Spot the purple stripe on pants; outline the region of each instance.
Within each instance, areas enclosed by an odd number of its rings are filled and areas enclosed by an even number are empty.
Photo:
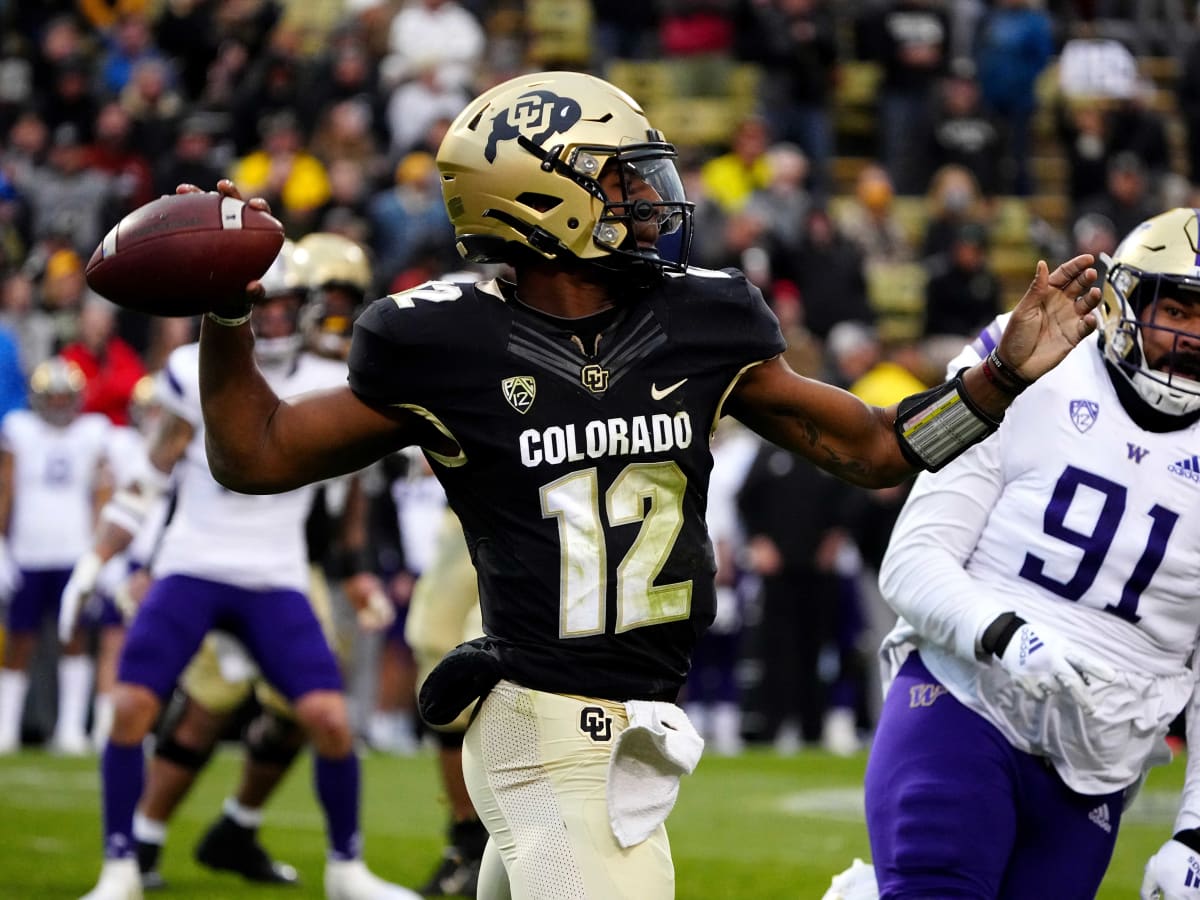
[[[171,575],[154,582],[128,631],[118,668],[118,681],[142,685],[165,699],[208,631],[219,628],[242,640],[267,680],[291,701],[314,690],[342,690],[342,681],[337,662],[324,637],[321,627],[305,596],[291,589],[254,591],[188,576]]]
[[[1123,791],[1099,796],[1082,795],[1069,789],[1044,759],[1016,750],[987,720],[959,703],[934,679],[915,652],[904,663],[886,698],[866,772],[866,809],[871,848],[882,900],[905,898],[979,898],[1017,900],[1039,897],[1093,899],[1112,855],[1122,810]]]

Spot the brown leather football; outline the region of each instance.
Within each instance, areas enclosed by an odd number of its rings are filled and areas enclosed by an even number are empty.
[[[165,195],[126,215],[104,238],[85,266],[88,286],[117,305],[159,316],[190,316],[226,305],[240,297],[248,283],[261,277],[278,254],[285,238],[282,224],[271,215],[234,198],[209,192]]]

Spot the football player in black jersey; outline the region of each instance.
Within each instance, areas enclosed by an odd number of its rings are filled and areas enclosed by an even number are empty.
[[[407,444],[422,446],[463,525],[479,582],[485,637],[451,653],[422,690],[422,711],[434,722],[482,696],[466,738],[463,764],[473,799],[492,837],[480,893],[506,874],[514,897],[673,897],[674,876],[664,824],[681,774],[695,764],[694,733],[672,702],[686,675],[694,642],[714,616],[714,562],[704,523],[711,432],[721,415],[733,415],[767,439],[854,483],[874,487],[897,483],[920,468],[937,468],[995,429],[1015,394],[1050,368],[1095,327],[1092,257],[1077,256],[1052,272],[1041,262],[995,354],[945,384],[886,409],[869,407],[848,393],[793,373],[781,359],[785,340],[759,291],[739,272],[687,268],[691,213],[674,166],[675,151],[627,94],[589,75],[554,72],[519,76],[480,95],[452,124],[437,156],[445,199],[461,253],[470,260],[511,263],[516,279],[468,285],[434,282],[375,301],[356,322],[347,388],[281,401],[255,369],[247,310],[256,290],[209,313],[201,331],[201,375],[210,467],[234,491],[275,492],[356,469]]]

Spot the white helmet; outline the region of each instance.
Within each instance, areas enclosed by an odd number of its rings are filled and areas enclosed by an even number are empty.
[[[1200,345],[1200,335],[1145,321],[1144,315],[1165,297],[1186,293],[1200,303],[1200,223],[1196,209],[1177,208],[1142,222],[1125,237],[1111,258],[1101,257],[1107,267],[1101,303],[1097,311],[1102,331],[1101,342],[1106,357],[1127,379],[1148,406],[1168,415],[1180,416],[1200,410],[1200,354],[1193,350],[1184,357],[1197,356],[1195,377],[1151,367],[1146,358],[1144,336],[1149,328],[1171,337],[1174,352],[1181,353],[1181,338]]]
[[[260,280],[264,289],[264,297],[253,310],[251,323],[256,336],[254,351],[256,360],[261,369],[276,368],[290,369],[302,346],[303,340],[299,325],[300,308],[306,300],[306,291],[301,278],[301,268],[296,259],[296,244],[290,240],[285,240],[277,257]],[[294,314],[289,310],[288,315],[292,319],[290,332],[286,334],[262,334],[269,301],[294,296],[297,305]]]
[[[34,411],[48,423],[60,427],[70,424],[80,412],[87,379],[82,369],[74,362],[58,355],[45,360],[34,368],[29,378],[30,404]]]

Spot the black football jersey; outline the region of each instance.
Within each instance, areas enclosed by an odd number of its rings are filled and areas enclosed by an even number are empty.
[[[427,454],[463,526],[478,574],[485,632],[497,642],[506,677],[534,689],[620,700],[673,698],[686,677],[694,644],[714,616],[714,559],[705,524],[706,497],[712,461],[708,442],[723,400],[742,369],[777,355],[786,347],[777,322],[758,291],[739,272],[696,271],[669,277],[622,310],[598,336],[574,334],[570,320],[551,320],[512,300],[512,286],[493,281],[473,286],[435,282],[375,301],[356,323],[350,362],[350,386],[366,403],[407,407],[437,423],[462,450],[455,458]]]

